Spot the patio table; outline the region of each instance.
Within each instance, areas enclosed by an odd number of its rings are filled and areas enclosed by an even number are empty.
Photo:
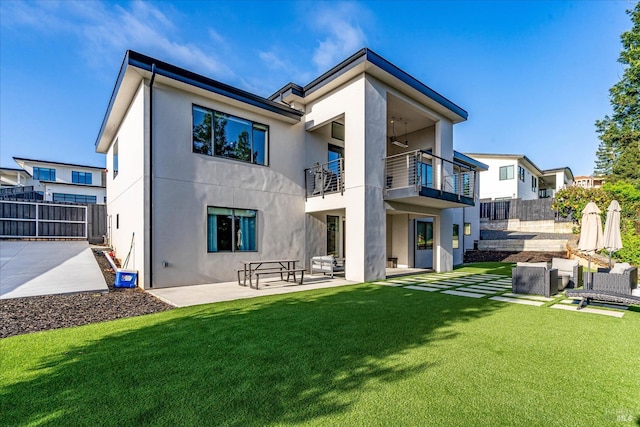
[[[295,282],[296,280],[295,272],[303,272],[302,268],[296,268],[296,264],[300,261],[296,259],[283,259],[281,260],[264,260],[242,261],[244,268],[238,271],[238,284],[242,286],[246,286],[247,278],[249,281],[249,287],[253,289],[253,277],[258,276],[262,273],[279,273],[282,281],[284,279],[285,272],[287,283],[292,275]],[[244,275],[244,279],[242,285],[240,281],[240,274],[242,271]],[[256,289],[258,288],[258,284],[256,281]]]

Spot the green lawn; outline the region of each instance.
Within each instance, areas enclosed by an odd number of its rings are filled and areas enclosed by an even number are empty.
[[[238,425],[405,426],[516,425],[619,426],[640,424],[640,311],[631,311],[619,318],[497,302],[368,284],[177,309],[163,313],[73,328],[0,339],[0,425],[207,425]],[[477,273],[509,269],[498,263],[463,268]]]

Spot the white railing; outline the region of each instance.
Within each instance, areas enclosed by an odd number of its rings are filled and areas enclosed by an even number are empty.
[[[343,157],[335,160],[321,164],[317,163],[312,167],[305,169],[305,193],[306,197],[324,196],[326,194],[339,192],[344,193],[344,166]]]
[[[385,158],[386,190],[414,187],[417,192],[424,188],[428,188],[470,198],[474,198],[476,171],[469,167],[444,159],[425,151],[418,150],[391,156]]]

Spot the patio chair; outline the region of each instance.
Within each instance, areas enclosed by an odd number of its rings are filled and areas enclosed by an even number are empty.
[[[310,271],[312,275],[314,272],[322,272],[323,275],[330,274],[333,279],[335,273],[344,271],[344,266],[339,264],[335,257],[331,255],[326,256],[320,256],[312,257],[310,261]]]
[[[528,294],[543,295],[546,297],[550,297],[558,292],[558,269],[550,268],[547,263],[518,263],[516,267],[512,269],[512,292],[516,294]]]
[[[559,258],[552,258],[552,262],[551,267],[558,269],[558,292],[566,288],[576,288],[582,286],[583,280],[583,267],[579,265],[579,260],[574,260]]]

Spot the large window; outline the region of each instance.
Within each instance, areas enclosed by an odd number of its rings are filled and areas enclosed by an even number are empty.
[[[458,249],[459,247],[459,225],[457,224],[453,224],[453,249]]]
[[[92,184],[92,173],[88,172],[86,172],[72,171],[72,183],[85,184]]]
[[[53,193],[53,201],[64,202],[70,202],[92,204],[97,204],[97,197],[90,195],[75,194],[57,193]]]
[[[420,182],[421,186],[429,188],[434,188],[433,175],[433,169],[431,164],[425,163],[420,162]]]
[[[118,174],[118,154],[119,156],[118,149],[118,140],[116,140],[114,144],[113,151],[113,178],[115,178]]]
[[[499,168],[499,179],[502,180],[509,180],[514,178],[514,168],[513,164],[508,166],[503,166]]]
[[[518,173],[519,179],[521,182],[525,182],[525,170],[522,166],[518,166]]]
[[[192,152],[208,155],[213,155],[261,165],[268,165],[268,126],[256,123],[231,115],[194,105],[192,115],[193,133]]]
[[[214,252],[257,251],[256,236],[256,222],[257,212],[254,210],[236,209],[215,207],[207,207],[207,252]]]
[[[433,223],[431,222],[417,221],[416,226],[417,230],[416,243],[418,250],[428,250],[433,249]]]
[[[531,190],[534,192],[536,192],[538,183],[537,178],[532,176],[531,179]]]
[[[51,181],[55,181],[56,179],[56,170],[52,168],[48,168],[34,167],[33,170],[33,178],[36,180]]]

